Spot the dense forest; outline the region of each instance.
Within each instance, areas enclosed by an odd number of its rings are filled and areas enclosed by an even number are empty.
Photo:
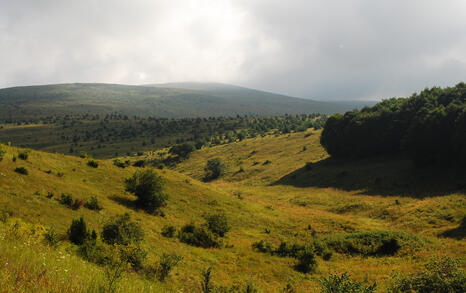
[[[322,128],[326,119],[326,115],[316,114],[290,115],[265,117],[251,116],[192,118],[176,119],[130,116],[118,114],[101,115],[97,114],[78,114],[74,115],[50,116],[38,119],[26,120],[0,125],[0,141],[11,142],[15,145],[54,152],[78,154],[85,152],[99,158],[127,155],[137,152],[157,149],[192,141],[198,148],[204,145],[215,145],[237,141],[270,133],[280,134],[303,131],[312,127],[316,129]]]
[[[426,89],[407,98],[393,98],[385,100],[373,106],[347,112],[343,115],[336,114],[328,118],[321,136],[321,142],[329,154],[335,157],[365,157],[384,154],[405,153],[419,166],[434,164],[445,164],[463,166],[466,162],[466,83],[459,83],[454,87]]]

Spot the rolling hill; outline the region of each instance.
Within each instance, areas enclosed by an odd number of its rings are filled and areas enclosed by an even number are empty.
[[[164,282],[148,279],[143,273],[127,270],[117,284],[119,292],[201,292],[202,274],[208,267],[212,267],[212,282],[218,287],[231,288],[238,285],[236,292],[244,292],[247,283],[260,292],[319,292],[319,280],[331,274],[348,272],[355,281],[377,282],[377,292],[385,292],[393,280],[391,274],[397,272],[406,275],[421,271],[432,256],[448,256],[460,259],[465,255],[463,218],[466,205],[464,191],[449,182],[454,176],[428,169],[418,175],[409,161],[401,157],[367,159],[357,164],[351,161],[332,161],[319,142],[321,131],[308,130],[307,132],[264,136],[198,150],[174,169],[153,170],[165,180],[164,192],[169,196],[163,216],[153,216],[132,206],[135,197],[125,192],[123,181],[136,171],[150,168],[118,167],[110,160],[97,160],[98,168],[87,165],[89,159],[30,150],[0,145],[5,154],[0,164],[0,291],[75,292],[95,292],[109,280],[106,266],[96,265],[81,258],[78,247],[67,240],[67,230],[72,220],[83,216],[91,229],[99,231],[112,216],[128,213],[143,229],[145,236],[141,246],[148,252],[146,264],[156,263],[164,253],[174,253],[184,258]],[[221,248],[204,248],[191,246],[173,238],[163,237],[161,232],[166,225],[173,225],[177,231],[184,225],[191,223],[202,225],[207,214],[224,212],[231,227]],[[253,244],[262,240],[274,247],[282,247],[281,243],[324,243],[332,253],[329,259],[317,255],[317,270],[306,275],[293,268],[297,260],[289,255],[264,253],[253,248]],[[373,247],[382,235],[394,235],[400,246],[394,255],[366,255],[361,251]],[[87,199],[94,195],[104,208],[99,212],[83,207],[75,210],[59,203],[61,193],[70,194],[75,199]],[[223,178],[207,183],[202,181],[206,160],[220,157],[227,167]],[[49,247],[43,240],[43,233],[52,227],[62,238],[56,247]],[[158,155],[148,152],[140,157],[120,158],[134,160],[147,159]],[[22,167],[28,170],[28,176],[14,171]]]
[[[291,97],[235,86],[220,84],[203,84],[187,83],[137,86],[113,84],[64,84],[18,87],[0,89],[0,116],[2,120],[29,120],[52,115],[81,114],[87,113],[94,114],[104,114],[115,113],[132,116],[174,118],[249,115],[269,115],[318,113],[327,114],[349,110],[349,106],[335,104]]]

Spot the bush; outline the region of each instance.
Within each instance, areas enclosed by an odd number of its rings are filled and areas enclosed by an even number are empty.
[[[122,260],[129,264],[133,270],[138,271],[142,269],[144,263],[147,256],[147,252],[143,249],[136,245],[132,244],[129,245],[117,247],[120,251],[120,256]]]
[[[347,274],[348,273],[344,273],[340,276],[336,274],[332,275],[327,278],[320,279],[321,292],[324,293],[370,293],[375,292],[376,287],[376,283],[373,284],[366,287],[363,283],[351,280]]]
[[[71,207],[73,210],[77,210],[81,208],[84,204],[84,200],[80,199],[75,199]]]
[[[91,234],[87,227],[87,225],[82,216],[79,220],[73,220],[70,227],[69,226],[68,232],[69,240],[73,243],[78,245],[82,245],[86,240],[90,239]]]
[[[132,177],[126,179],[125,181],[126,191],[130,192],[136,195],[138,198],[136,201],[136,205],[141,208],[145,210],[149,213],[154,213],[156,210],[165,205],[168,198],[162,191],[163,185],[163,179],[151,170],[142,170],[134,173]]]
[[[53,228],[49,228],[45,234],[44,232],[44,239],[47,245],[48,244],[50,246],[55,247],[57,246],[60,240],[60,238],[58,234]]]
[[[113,160],[113,164],[118,167],[121,168],[125,168],[127,165],[123,162],[118,159],[114,159],[116,160]]]
[[[69,194],[62,193],[61,196],[60,200],[60,204],[65,205],[69,207],[71,207],[73,203],[73,199],[71,195]]]
[[[221,213],[219,214],[214,214],[207,217],[207,225],[208,229],[217,235],[221,237],[225,237],[224,236],[230,229],[225,214]]]
[[[92,196],[85,202],[84,206],[89,209],[91,210],[95,210],[99,211],[103,209],[98,200],[97,198],[98,197]]]
[[[182,227],[180,231],[178,236],[181,242],[194,246],[206,248],[216,248],[220,247],[220,243],[217,238],[215,234],[214,234],[202,227],[197,227],[192,224],[189,224]]]
[[[162,233],[161,231],[162,236],[169,238],[170,238],[174,237],[176,229],[175,228],[173,225],[167,225],[162,228]]]
[[[145,161],[143,160],[137,160],[139,161],[135,161],[133,164],[133,166],[138,167],[144,167],[145,165]]]
[[[98,164],[99,165],[97,161],[91,160],[90,159],[87,163],[87,165],[93,168],[98,168]]]
[[[79,251],[80,255],[85,259],[90,262],[95,263],[101,265],[109,264],[112,259],[112,254],[111,247],[105,245],[96,241],[85,241],[83,245],[80,246]]]
[[[159,263],[156,270],[156,275],[159,281],[164,281],[167,277],[172,269],[179,264],[179,263],[182,259],[182,257],[176,254],[169,254],[163,253],[163,254],[160,259]]]
[[[195,148],[194,144],[190,143],[184,143],[182,144],[176,145],[170,148],[169,152],[170,154],[174,154],[178,156],[183,159],[184,159],[188,158],[191,153],[195,150]]]
[[[461,267],[460,261],[458,260],[447,257],[441,258],[434,258],[425,266],[425,270],[417,274],[406,276],[403,275],[393,276],[393,281],[388,291],[394,293],[411,292],[417,292],[421,293],[428,292],[439,292],[458,293],[466,292],[466,272]]]
[[[16,167],[14,171],[20,174],[24,175],[28,175],[28,170],[26,168],[22,167]]]
[[[220,158],[215,158],[207,161],[206,165],[204,169],[205,173],[204,178],[205,181],[210,181],[218,178],[223,175],[224,171],[225,171],[225,167]]]
[[[263,241],[265,240],[261,240],[257,242],[254,242],[252,245],[253,249],[254,249],[260,252],[265,253],[272,253],[273,250],[270,244],[270,243]]]
[[[18,158],[22,160],[27,160],[28,158],[28,153],[26,152],[22,152],[18,154]]]
[[[309,246],[307,246],[302,250],[301,250],[297,256],[298,262],[296,265],[296,269],[301,272],[304,273],[308,273],[314,271],[317,266],[316,254],[315,253],[313,248]]]
[[[127,213],[111,219],[108,223],[104,225],[102,233],[102,239],[105,243],[113,245],[115,244],[122,245],[127,245],[131,244],[138,243],[144,238],[144,234],[139,224],[134,222],[130,222],[130,215]]]

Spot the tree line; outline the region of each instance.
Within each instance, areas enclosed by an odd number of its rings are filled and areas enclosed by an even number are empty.
[[[373,106],[340,114],[331,115],[326,122],[321,137],[321,142],[331,156],[342,158],[360,158],[378,155],[401,153],[406,153],[419,167],[434,164],[445,164],[451,166],[463,166],[466,162],[466,84],[462,82],[455,86],[443,88],[437,87],[426,89],[407,98],[393,98],[384,100]]]

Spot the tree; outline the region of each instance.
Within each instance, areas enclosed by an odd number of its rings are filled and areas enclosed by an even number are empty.
[[[169,153],[174,154],[178,156],[183,159],[184,159],[188,158],[191,153],[192,152],[196,149],[195,148],[194,144],[190,143],[182,143],[184,144],[179,144],[174,146],[170,148]]]
[[[210,181],[219,178],[224,173],[225,169],[225,167],[220,158],[215,158],[207,161],[205,168],[205,173],[204,180],[206,181]]]
[[[145,210],[149,213],[154,213],[158,209],[166,204],[166,200],[168,199],[168,196],[162,192],[163,188],[163,179],[154,172],[149,169],[135,172],[132,177],[126,179],[125,182],[126,191],[132,193],[138,197],[136,201],[136,205],[141,208]]]
[[[225,237],[224,236],[230,229],[225,214],[221,213],[219,214],[214,214],[207,217],[207,225],[210,231],[211,231],[221,237]]]
[[[122,245],[127,245],[135,243],[139,243],[144,238],[144,234],[139,224],[134,222],[130,221],[130,215],[127,213],[111,219],[108,223],[104,225],[102,233],[102,239],[105,243],[113,245],[115,244]]]
[[[82,216],[79,220],[76,219],[72,221],[71,225],[68,231],[68,235],[71,242],[78,245],[82,245],[86,240],[90,238],[91,234],[87,227],[87,225]]]

